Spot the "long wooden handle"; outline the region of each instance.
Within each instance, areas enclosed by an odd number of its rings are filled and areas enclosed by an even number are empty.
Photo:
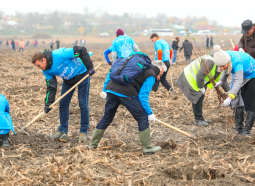
[[[184,135],[192,139],[196,139],[196,136],[194,135],[192,135],[175,127],[168,124],[162,121],[157,119],[157,121],[166,126]]]
[[[56,104],[63,98],[71,91],[75,88],[89,76],[89,74],[88,74],[78,82],[64,94],[59,98],[52,104],[48,107],[51,108]],[[31,121],[25,126],[23,127],[25,128],[29,127],[31,125],[37,120],[45,113],[43,112],[38,115]],[[95,66],[95,70],[101,66],[102,64],[101,62],[96,68]]]
[[[230,39],[231,44],[234,50],[235,47],[233,43],[232,39]]]

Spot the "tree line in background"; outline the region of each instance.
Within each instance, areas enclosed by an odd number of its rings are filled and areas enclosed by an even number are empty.
[[[220,33],[227,29],[220,25],[219,26],[216,20],[209,20],[205,17],[187,17],[183,19],[173,16],[168,16],[164,13],[160,13],[155,16],[149,17],[139,13],[123,13],[123,15],[113,15],[100,10],[100,9],[95,12],[90,12],[86,6],[82,14],[58,11],[54,11],[50,13],[40,13],[36,12],[26,13],[16,12],[15,15],[7,15],[2,11],[0,9],[0,35],[32,35],[35,33],[47,33],[51,35],[86,35],[90,34],[97,35],[103,32],[107,32],[111,35],[115,34],[116,29],[121,28],[128,34],[137,33],[141,33],[143,30],[157,28],[157,29],[172,28],[176,35],[184,26],[190,30],[197,31],[199,26],[204,25],[210,25],[214,30],[216,32]],[[226,28],[230,31],[236,28]]]

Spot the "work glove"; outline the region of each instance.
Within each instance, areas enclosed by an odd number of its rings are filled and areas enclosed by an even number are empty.
[[[198,90],[201,91],[203,94],[204,96],[205,92],[205,88],[200,89]]]
[[[108,63],[111,67],[112,63],[112,62],[108,62]]]
[[[224,83],[223,82],[221,79],[219,82],[218,81],[214,87],[215,88],[220,86]]]
[[[89,70],[88,73],[91,77],[95,72],[95,70],[93,68]]]
[[[224,100],[224,102],[220,105],[223,107],[229,106],[232,100],[232,98],[228,97],[228,98]]]
[[[243,48],[239,48],[239,52],[245,52]]]
[[[149,115],[148,116],[148,120],[151,121],[155,122],[157,120],[155,115],[153,114]]]
[[[48,107],[50,106],[45,106],[44,108],[44,112],[47,113],[53,108]]]
[[[104,99],[108,98],[107,97],[107,93],[103,91],[100,93],[100,97]]]

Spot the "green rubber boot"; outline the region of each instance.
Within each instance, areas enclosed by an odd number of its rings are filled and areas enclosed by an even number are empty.
[[[106,130],[100,129],[95,128],[94,133],[93,131],[93,135],[89,144],[89,149],[93,149],[97,148],[100,141],[105,131]]]
[[[9,137],[4,137],[2,141],[2,147],[6,149],[10,149],[11,147],[9,144]]]
[[[157,152],[163,149],[159,146],[155,147],[151,145],[150,129],[148,126],[148,128],[144,130],[139,132],[140,139],[142,146],[143,150],[143,154],[152,154]]]

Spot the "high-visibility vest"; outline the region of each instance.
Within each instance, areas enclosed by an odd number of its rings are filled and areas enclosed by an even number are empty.
[[[195,91],[199,91],[199,89],[197,85],[196,78],[198,70],[201,68],[201,60],[204,59],[209,59],[214,60],[211,56],[207,55],[206,55],[204,56],[203,56],[190,63],[189,65],[184,68],[184,73],[187,80],[191,86]],[[213,89],[213,87],[212,83],[208,83],[210,81],[208,77],[209,74],[209,77],[214,77],[214,76],[216,72],[216,67],[215,63],[212,69],[205,77],[204,81],[204,85],[208,84],[207,87],[211,89]],[[216,79],[215,82],[219,82],[221,73]]]

